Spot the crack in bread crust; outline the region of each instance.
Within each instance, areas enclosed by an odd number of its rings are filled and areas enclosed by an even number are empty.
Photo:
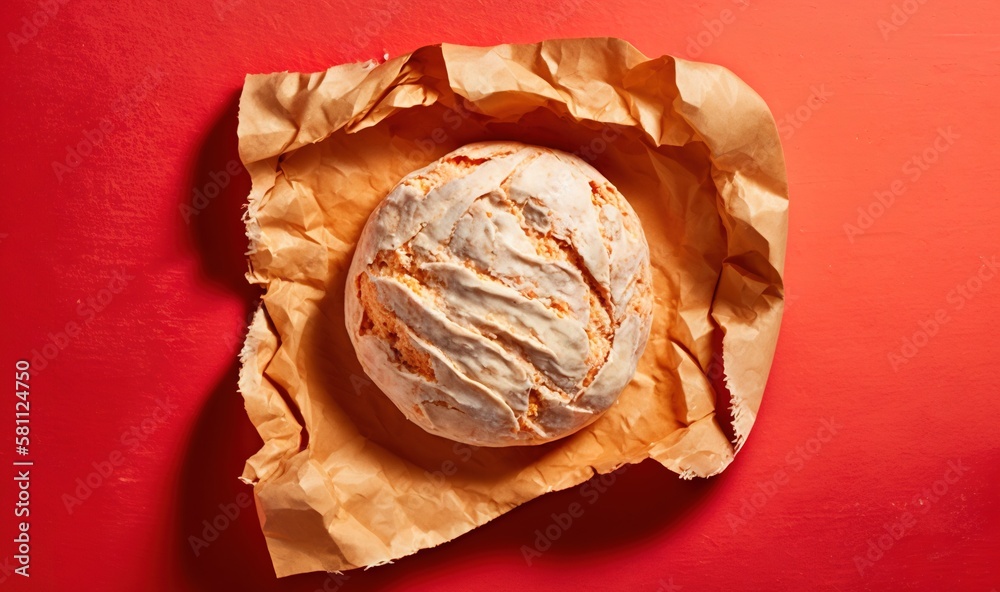
[[[409,329],[381,303],[368,275],[359,276],[360,297],[365,313],[361,328],[361,335],[372,334],[382,339],[394,355],[394,361],[402,368],[429,381],[433,381],[435,376],[429,355],[418,350],[409,333]]]

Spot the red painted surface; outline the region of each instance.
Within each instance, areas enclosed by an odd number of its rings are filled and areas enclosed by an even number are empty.
[[[263,4],[249,0],[107,3],[84,0],[46,0],[11,0],[1,10],[2,52],[4,197],[0,202],[0,243],[4,274],[2,365],[8,374],[0,404],[0,448],[5,468],[13,458],[14,362],[48,345],[55,357],[31,378],[31,579],[12,575],[13,561],[0,565],[0,589],[171,590],[490,590],[884,590],[888,589],[989,591],[1000,586],[1000,474],[996,411],[1000,280],[983,263],[1000,254],[999,170],[994,159],[1000,85],[1000,14],[995,3],[898,0],[831,2],[482,1]],[[650,56],[672,52],[726,65],[755,87],[782,121],[791,193],[787,312],[761,416],[737,462],[717,479],[685,483],[652,463],[630,468],[593,504],[576,489],[538,499],[452,543],[338,582],[313,573],[275,582],[256,518],[248,508],[229,522],[220,511],[248,489],[235,478],[259,442],[235,389],[237,344],[255,293],[244,284],[240,206],[249,186],[245,172],[224,184],[226,164],[235,157],[236,98],[246,72],[309,71],[443,41],[484,44],[594,35],[620,35]],[[520,551],[576,500],[585,510],[530,567]],[[0,561],[14,554],[14,470],[0,473]],[[180,207],[215,182],[227,186],[186,224]],[[188,541],[214,519],[227,527],[195,558]],[[101,140],[74,168],[66,148]],[[886,547],[860,567],[870,543]],[[833,420],[837,433],[819,432],[824,420]],[[874,193],[899,192],[882,206]],[[71,167],[57,178],[53,161]]]

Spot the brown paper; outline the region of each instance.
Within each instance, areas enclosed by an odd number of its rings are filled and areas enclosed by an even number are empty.
[[[242,351],[241,388],[249,415],[265,444],[247,463],[242,478],[253,486],[260,519],[277,576],[378,565],[450,540],[541,494],[577,485],[594,475],[651,457],[686,478],[718,474],[732,461],[755,421],[774,352],[783,305],[782,271],[787,229],[787,189],[782,152],[774,122],[763,100],[726,68],[665,56],[651,60],[618,39],[578,39],[486,48],[445,45],[426,47],[383,63],[345,64],[314,74],[284,73],[248,76],[239,105],[240,155],[254,181],[245,218],[251,243],[249,280],[267,289]],[[344,327],[344,281],[356,241],[371,211],[401,177],[470,141],[510,139],[572,151],[589,161],[620,189],[640,216],[651,250],[656,300],[652,333],[635,377],[614,407],[595,423],[570,437],[538,447],[474,448],[433,436],[408,421],[363,374]],[[732,409],[718,409],[713,379],[724,374]],[[719,422],[736,436],[732,444]]]

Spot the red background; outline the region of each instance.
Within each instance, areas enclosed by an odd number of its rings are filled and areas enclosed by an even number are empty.
[[[50,344],[65,346],[32,378],[31,589],[182,590],[440,590],[738,590],[991,590],[1000,585],[1000,478],[995,410],[999,279],[972,280],[1000,250],[995,142],[1000,84],[1000,12],[991,0],[944,3],[938,0],[685,2],[566,0],[270,3],[245,0],[107,3],[90,0],[53,0],[47,17],[36,0],[12,0],[2,10],[3,131],[4,195],[0,207],[0,248],[3,254],[3,366],[13,375],[14,361]],[[187,541],[247,488],[235,478],[259,444],[235,387],[237,348],[255,293],[245,283],[240,206],[250,185],[245,171],[187,225],[179,209],[236,155],[236,101],[245,73],[321,70],[333,64],[401,53],[441,41],[481,45],[603,34],[626,38],[649,56],[672,53],[726,65],[756,89],[781,121],[791,194],[786,315],[761,415],[737,462],[716,479],[685,482],[651,462],[629,469],[529,567],[519,551],[581,495],[577,489],[542,497],[449,544],[335,583],[316,573],[275,581],[256,517],[246,509],[196,558]],[[0,561],[12,555],[14,480],[0,477]],[[69,515],[64,496],[114,454],[117,465]],[[60,180],[52,167],[103,124],[99,145]],[[861,570],[856,563],[887,526],[903,535]],[[1,408],[3,432],[13,432],[14,395],[9,377]],[[907,160],[933,146],[940,127],[959,136],[928,151],[926,170]],[[27,588],[9,560],[0,572],[2,588]],[[833,418],[837,435],[815,442],[823,419]],[[946,320],[925,340],[920,323],[937,315]],[[880,210],[875,193],[893,188],[902,194]],[[144,421],[151,433],[141,441],[121,437]],[[154,422],[156,400],[168,397],[175,408]],[[0,437],[4,464],[13,457],[13,434]],[[116,271],[133,278],[106,300]],[[82,329],[66,343],[60,335],[71,322]],[[972,298],[949,293],[971,280]],[[948,461],[967,467],[955,482]],[[789,478],[775,485],[773,475],[784,468]],[[844,224],[867,228],[850,237]],[[861,207],[878,216],[858,221]]]

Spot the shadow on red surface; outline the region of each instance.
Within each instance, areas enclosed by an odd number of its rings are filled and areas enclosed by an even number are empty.
[[[356,570],[339,576],[317,573],[276,579],[252,501],[252,488],[237,479],[247,458],[262,444],[246,415],[237,388],[238,364],[236,360],[207,397],[188,443],[176,498],[178,520],[174,534],[175,564],[181,581],[194,590],[283,590],[310,591],[404,589],[418,581],[444,578],[451,569],[484,563],[504,563],[527,567],[526,555],[535,566],[564,567],[591,561],[598,555],[621,550],[675,527],[707,497],[719,479],[684,481],[652,460],[622,469],[610,477],[592,479],[588,484],[538,498],[454,541],[369,571]],[[237,134],[238,96],[233,96],[204,142],[196,161],[191,185],[207,197],[212,182],[221,187],[200,210],[188,194],[181,201],[197,209],[189,215],[191,240],[202,258],[205,275],[242,298],[247,314],[255,308],[260,293],[244,279],[246,239],[241,218],[250,183],[245,170],[222,186],[222,174],[234,158],[238,161]],[[583,509],[568,527],[551,527],[576,502]]]

